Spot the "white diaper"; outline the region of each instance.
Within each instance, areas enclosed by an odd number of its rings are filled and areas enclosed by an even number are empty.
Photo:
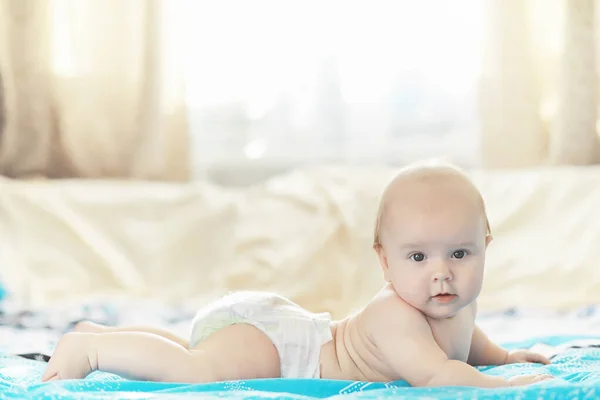
[[[320,354],[321,346],[332,339],[330,327],[331,317],[329,313],[312,313],[287,299],[274,293],[262,292],[236,292],[223,297],[202,308],[193,319],[190,343],[190,348],[194,347],[200,342],[218,330],[231,325],[241,323],[246,323],[256,327],[266,334],[271,340],[279,353],[281,374],[281,378],[320,378]]]

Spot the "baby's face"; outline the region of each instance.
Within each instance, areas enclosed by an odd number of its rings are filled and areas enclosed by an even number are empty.
[[[386,216],[386,232],[382,251],[385,277],[393,286],[400,297],[426,315],[433,318],[444,318],[451,317],[464,307],[472,303],[479,295],[482,287],[486,249],[488,241],[485,219],[481,209],[469,196],[456,192],[434,194],[416,190],[409,198],[391,205]]]

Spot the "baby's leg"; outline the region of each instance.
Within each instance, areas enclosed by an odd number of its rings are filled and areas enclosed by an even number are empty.
[[[215,381],[276,378],[281,377],[281,373],[279,353],[270,338],[264,332],[249,324],[241,323],[228,326],[214,333],[196,346],[191,351],[199,362],[210,366]]]
[[[278,353],[272,342],[262,331],[248,324],[237,324],[219,330],[203,341],[193,349],[187,350],[169,340],[159,336],[143,332],[67,333],[60,342],[44,374],[46,378],[56,376],[60,379],[83,377],[72,373],[81,369],[79,364],[106,372],[112,372],[132,379],[171,382],[197,383],[260,378],[273,378],[280,377],[280,365]],[[83,349],[81,343],[87,341],[92,347]],[[86,353],[94,355],[94,360],[90,361]],[[89,339],[83,337],[71,335],[90,335]]]
[[[157,328],[146,326],[136,326],[114,327],[99,324],[89,321],[81,321],[76,324],[73,331],[78,332],[96,333],[119,332],[142,332],[151,333],[172,341],[180,345],[186,349],[189,347],[189,342],[169,331]]]

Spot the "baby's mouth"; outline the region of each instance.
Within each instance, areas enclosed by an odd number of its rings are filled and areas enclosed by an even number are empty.
[[[457,296],[454,294],[445,293],[441,293],[434,296],[432,297],[435,299],[439,302],[446,303],[453,301]]]

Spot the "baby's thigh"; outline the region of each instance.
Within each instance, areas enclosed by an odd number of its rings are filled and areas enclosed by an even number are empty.
[[[206,357],[215,379],[219,381],[230,380],[276,378],[281,376],[279,354],[270,338],[258,328],[246,323],[240,323],[225,327],[215,332],[195,346],[191,351],[199,357]]]

